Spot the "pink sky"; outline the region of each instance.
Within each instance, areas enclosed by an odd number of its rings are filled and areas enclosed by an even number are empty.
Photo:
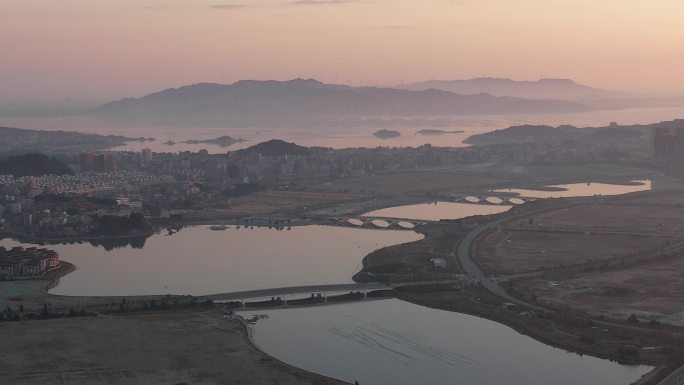
[[[456,79],[486,76],[533,80],[544,77],[567,77],[586,84],[612,89],[640,92],[677,93],[684,88],[684,30],[681,26],[684,4],[682,0],[420,0],[293,0],[213,0],[0,0],[0,50],[0,107],[28,100],[60,101],[70,97],[75,104],[94,104],[126,96],[138,96],[161,89],[198,82],[231,82],[241,79],[265,79],[316,78],[327,82],[372,85],[439,79]]]

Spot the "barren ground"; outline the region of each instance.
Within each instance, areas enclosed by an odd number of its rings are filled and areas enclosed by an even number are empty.
[[[664,319],[677,324],[684,324],[684,302],[684,253],[662,258],[622,269],[604,272],[598,271],[561,279],[554,285],[543,279],[533,279],[520,282],[515,285],[528,296],[535,295],[539,301],[548,301],[552,303],[619,318],[625,318],[634,313],[641,318]]]
[[[40,321],[12,322],[4,323],[0,329],[0,338],[3,342],[3,348],[0,352],[0,383],[22,385],[64,384],[75,385],[118,384],[161,384],[167,385],[182,384],[204,385],[217,384],[243,384],[248,385],[271,384],[295,385],[304,384],[344,384],[338,381],[328,379],[286,366],[262,354],[249,343],[239,323],[222,319],[218,311],[211,310],[204,312],[174,311],[122,316],[107,316]]]
[[[504,229],[488,234],[477,243],[477,263],[487,272],[493,274],[501,274],[527,272],[555,266],[575,264],[602,260],[632,254],[636,252],[652,250],[666,245],[669,238],[658,236],[570,233],[534,231],[523,231]]]

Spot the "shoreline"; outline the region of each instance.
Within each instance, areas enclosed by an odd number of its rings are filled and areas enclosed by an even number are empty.
[[[242,316],[236,315],[235,318],[240,325],[243,331],[243,335],[248,345],[256,350],[271,361],[288,369],[300,372],[306,375],[316,376],[326,380],[343,383],[344,384],[352,384],[342,380],[327,376],[323,374],[310,371],[289,364],[269,354],[257,344],[253,336],[254,332],[253,328],[246,322]]]
[[[657,385],[659,381],[665,378],[682,365],[672,362],[649,362],[646,360],[631,360],[608,353],[604,353],[589,349],[579,349],[575,347],[542,335],[520,321],[509,320],[503,317],[497,317],[493,308],[490,312],[473,310],[460,307],[457,309],[444,304],[435,304],[415,298],[411,298],[410,293],[403,294],[397,293],[396,298],[416,305],[438,310],[459,313],[485,319],[510,328],[520,334],[553,348],[562,350],[568,353],[575,354],[580,356],[585,355],[599,359],[606,360],[627,366],[638,366],[643,365],[652,367],[652,370],[643,375],[641,378],[635,380],[631,385]]]
[[[577,347],[563,344],[563,342],[548,338],[543,335],[537,333],[527,325],[507,320],[503,318],[497,318],[495,313],[479,313],[461,309],[454,310],[436,306],[432,306],[428,303],[419,301],[414,302],[398,296],[396,297],[400,299],[421,306],[439,309],[445,311],[452,311],[484,318],[503,325],[510,327],[519,333],[527,336],[546,345],[579,355],[585,354],[602,359],[608,359],[612,361],[617,361],[623,364],[636,365],[653,365],[653,370],[643,377],[648,377],[650,378],[638,380],[637,384],[654,384],[656,379],[660,378],[665,376],[675,369],[674,364],[669,364],[647,363],[637,360],[626,363],[624,357],[619,357],[599,352],[589,349],[578,349]],[[44,292],[49,297],[59,297],[65,299],[90,298],[155,298],[163,297],[163,295],[145,296],[109,296],[93,297],[59,296],[53,295],[48,292],[52,287],[47,287]],[[247,337],[255,349],[270,359],[288,367],[307,373],[311,373],[299,368],[294,367],[272,357],[258,347],[258,345],[252,340],[248,330],[246,330]],[[60,278],[77,268],[73,265],[65,261],[66,265],[64,269],[60,269],[56,271],[56,275],[51,278],[51,285],[58,283]],[[292,226],[297,226],[312,225],[323,219],[314,219],[310,221],[292,224]],[[365,260],[371,254],[364,256],[362,261],[362,265],[365,269]],[[132,237],[128,235],[126,236],[116,236],[115,239],[128,238]],[[426,234],[414,229],[410,231],[413,231],[420,233],[426,236]],[[209,225],[206,223],[201,223],[197,225]]]

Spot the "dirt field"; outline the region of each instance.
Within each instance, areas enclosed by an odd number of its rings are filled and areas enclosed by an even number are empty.
[[[323,192],[297,191],[278,191],[270,190],[256,193],[233,199],[230,203],[226,202],[216,202],[211,205],[211,208],[219,210],[224,214],[247,215],[255,215],[266,214],[300,208],[306,206],[310,208],[319,205],[324,205],[364,198],[364,195],[347,193]]]
[[[367,192],[391,194],[425,192],[477,188],[481,188],[498,184],[505,183],[506,179],[502,179],[479,176],[464,175],[446,172],[428,171],[417,171],[415,172],[406,172],[388,173],[360,178],[346,178],[324,183],[315,187],[335,190],[340,189],[355,192]]]
[[[673,256],[667,247],[679,245],[684,239],[684,191],[666,191],[661,192],[644,192],[609,198],[605,201],[549,211],[507,223],[503,228],[488,235],[479,242],[478,256],[480,264],[489,272],[506,273],[537,269],[552,259],[565,265],[620,256],[640,255],[649,259],[638,261],[631,259],[617,261],[610,265],[596,264],[586,267],[585,272],[557,270],[552,277],[524,280],[514,284],[527,298],[535,297],[540,301],[621,318],[634,314],[642,318],[659,319],[684,325],[684,253],[678,252]]]
[[[86,318],[3,323],[0,332],[3,348],[0,352],[0,384],[43,385],[54,384],[79,385],[114,384],[121,385],[136,384],[163,385],[186,384],[199,385],[222,384],[243,384],[247,385],[270,384],[294,385],[299,384],[344,384],[295,369],[271,360],[249,344],[241,326],[236,322],[223,320],[217,311],[212,310],[204,313],[184,312],[161,312],[154,314],[109,317],[105,316]]]
[[[648,204],[639,204],[643,199],[636,198],[625,200],[615,200],[614,203],[590,204],[554,211],[532,216],[532,222],[527,218],[510,223],[507,227],[514,228],[529,228],[566,229],[584,231],[602,231],[640,233],[680,236],[684,236],[684,203],[677,203],[677,198],[671,196],[668,200],[659,201],[658,195],[649,199],[658,203],[658,205]]]
[[[544,279],[533,279],[520,282],[515,285],[529,297],[533,294],[541,301],[547,301],[565,306],[624,319],[634,313],[641,318],[662,319],[679,324],[684,324],[684,266],[684,253],[672,257],[662,258],[623,269],[604,272],[593,272],[563,279],[553,284]]]
[[[560,233],[536,231],[523,231],[503,229],[489,234],[477,243],[476,256],[476,262],[487,272],[493,274],[505,274],[526,272],[563,265],[577,264],[628,255],[641,251],[647,251],[666,246],[669,238],[656,236],[619,235],[613,234]]]
[[[528,187],[541,186],[548,184],[582,182],[588,181],[610,183],[623,183],[635,179],[646,179],[659,176],[651,170],[637,167],[606,163],[592,163],[590,167],[583,163],[575,164],[533,165],[520,165],[514,164],[508,165],[496,163],[478,164],[461,165],[460,170],[481,175],[489,175],[495,178],[515,179],[517,185]]]
[[[637,205],[668,206],[677,207],[684,206],[684,191],[669,191],[665,190],[660,192],[647,192],[636,194],[631,194],[627,196],[615,199],[616,203],[624,204]]]

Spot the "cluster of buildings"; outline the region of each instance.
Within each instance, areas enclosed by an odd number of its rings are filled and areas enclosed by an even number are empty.
[[[60,263],[59,255],[54,251],[46,249],[31,247],[29,248],[15,247],[11,249],[6,249],[0,246],[0,279],[17,279],[36,278],[41,277],[47,270],[57,267]]]
[[[143,211],[143,202],[154,201],[156,197],[143,194],[149,189],[169,187],[170,192],[176,180],[172,175],[158,175],[145,171],[119,171],[115,172],[95,172],[61,176],[49,175],[30,177],[16,177],[0,174],[0,232],[28,234],[49,237],[74,236],[91,232],[97,224],[93,217],[106,215],[127,216],[134,212]]]
[[[128,186],[141,186],[145,185],[171,183],[176,179],[170,175],[158,175],[143,171],[118,171],[116,172],[97,172],[81,173],[73,175],[52,175],[17,177],[9,175],[0,175],[0,187],[20,189],[26,189],[27,196],[34,197],[42,193],[63,194],[81,194],[113,190]]]
[[[311,148],[308,154],[286,154],[269,156],[254,152],[235,151],[222,154],[210,154],[205,151],[172,153],[155,153],[149,158],[136,153],[119,153],[119,163],[128,167],[136,167],[152,173],[173,175],[178,181],[198,181],[233,185],[255,183],[286,183],[295,179],[337,178],[367,175],[389,170],[431,167],[441,164],[441,150],[428,145],[417,148],[367,148],[345,149]],[[140,163],[140,158],[149,160]]]

